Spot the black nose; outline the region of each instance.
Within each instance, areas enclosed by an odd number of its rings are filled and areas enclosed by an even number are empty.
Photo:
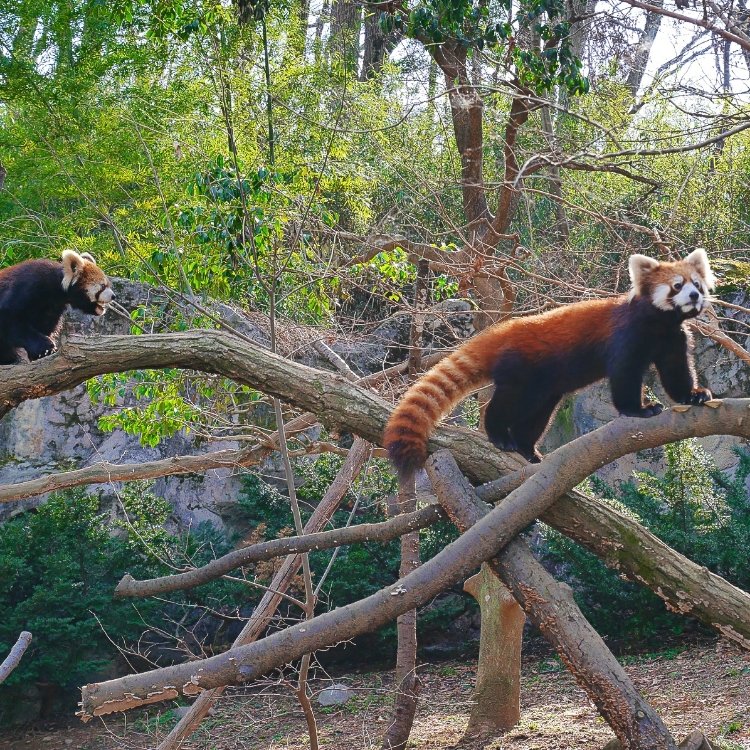
[[[691,301],[695,302],[698,301],[700,294],[696,291],[692,291],[689,296],[691,300]]]

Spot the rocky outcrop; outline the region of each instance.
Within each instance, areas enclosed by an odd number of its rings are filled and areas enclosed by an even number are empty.
[[[141,445],[136,437],[119,430],[106,434],[97,427],[99,417],[108,412],[108,407],[91,403],[84,385],[67,392],[23,403],[0,422],[0,483],[12,483],[97,462],[136,463],[190,453],[238,446],[232,443],[212,443],[208,447],[181,432],[154,448]],[[184,475],[157,479],[154,490],[172,504],[174,525],[186,527],[205,521],[221,526],[231,525],[241,484],[241,470],[212,470],[203,475]],[[408,353],[410,314],[395,314],[365,333],[349,336],[326,337],[326,342],[361,376],[405,359]],[[605,382],[584,390],[568,399],[562,406],[543,447],[547,450],[594,429],[616,417]],[[746,396],[750,390],[750,369],[728,351],[702,338],[697,346],[697,366],[702,382],[708,385],[717,397]],[[451,347],[472,334],[470,307],[465,302],[452,300],[431,307],[425,326],[425,347],[428,352],[437,347]],[[118,302],[129,311],[146,304],[150,312],[148,330],[158,330],[176,317],[190,315],[185,305],[146,285],[116,279],[115,288]],[[311,343],[320,336],[320,331],[299,326],[279,329],[279,351],[314,367],[332,367],[316,353]],[[210,311],[262,346],[269,346],[266,317],[259,314],[246,314],[228,305],[213,303]],[[69,313],[64,332],[74,331],[90,335],[128,332],[132,323],[110,311],[102,318],[93,319],[73,312]],[[661,448],[619,460],[601,470],[602,477],[613,484],[628,478],[635,467],[659,470],[663,464]],[[738,460],[733,450],[737,439],[713,436],[701,441],[721,469],[731,469]],[[0,520],[44,501],[42,497],[0,506]],[[91,489],[116,498],[117,486],[108,484]],[[264,469],[264,474],[281,474],[273,459]],[[651,387],[668,403],[655,377]],[[749,304],[745,294],[734,300],[743,307]],[[740,343],[747,347],[749,335],[743,334]],[[737,310],[730,314],[747,322]]]

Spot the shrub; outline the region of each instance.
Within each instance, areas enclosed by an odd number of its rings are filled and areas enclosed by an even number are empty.
[[[662,540],[686,556],[745,589],[750,588],[750,559],[747,554],[750,537],[750,515],[745,484],[750,472],[750,453],[737,449],[739,462],[732,476],[723,475],[696,440],[692,439],[665,446],[666,468],[662,477],[646,472],[634,472],[634,481],[621,484],[618,500],[613,499],[614,491],[595,477],[591,484],[603,501],[634,516]],[[682,634],[692,626],[691,621],[668,611],[661,599],[643,586],[623,580],[596,557],[557,532],[545,529],[551,561],[563,567],[574,588],[578,602],[587,617],[600,633],[618,640],[650,646],[668,635]]]
[[[220,610],[224,595],[231,593],[235,602],[245,589],[221,582],[172,598],[170,604],[157,600],[113,600],[113,590],[125,571],[139,578],[163,575],[190,558],[199,564],[229,548],[228,541],[215,531],[202,527],[188,535],[172,536],[163,529],[171,507],[137,482],[126,487],[120,495],[124,516],[116,519],[100,512],[99,498],[78,490],[55,494],[36,510],[11,519],[0,527],[0,654],[8,652],[21,630],[31,630],[34,640],[17,668],[0,688],[0,703],[6,720],[34,685],[43,686],[48,694],[66,695],[69,703],[78,698],[77,688],[113,662],[118,652],[112,642],[125,645],[137,641],[151,625],[152,633],[144,641],[153,645],[168,642],[168,633],[176,634],[174,623],[179,620],[182,633],[189,631],[204,614],[195,607],[204,604]],[[177,652],[168,648],[148,655],[160,661],[172,659]]]

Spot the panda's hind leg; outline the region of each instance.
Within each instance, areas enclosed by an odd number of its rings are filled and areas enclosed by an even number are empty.
[[[526,415],[515,424],[511,426],[511,431],[515,436],[518,447],[517,451],[531,462],[535,463],[540,461],[542,457],[536,446],[544,434],[561,398],[558,394],[549,397],[540,403],[532,404]]]
[[[561,398],[559,394],[549,395],[539,402],[537,394],[497,386],[485,412],[485,429],[490,440],[499,450],[517,452],[531,462],[541,461],[541,455],[537,450],[536,445],[546,430],[550,420]]]
[[[16,347],[4,341],[0,341],[0,366],[14,364],[20,361],[20,359]]]

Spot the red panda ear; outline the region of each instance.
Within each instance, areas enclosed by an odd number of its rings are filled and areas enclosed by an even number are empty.
[[[645,255],[635,254],[629,258],[629,272],[633,289],[636,293],[640,293],[643,284],[648,274],[655,270],[659,265],[658,261]]]
[[[90,263],[96,264],[96,260],[95,259],[90,253],[86,252],[85,252],[81,254],[81,257],[86,260],[92,262]]]
[[[67,291],[75,282],[79,276],[85,263],[85,259],[75,251],[70,249],[65,249],[62,254],[63,275],[62,288]]]
[[[711,290],[715,289],[716,279],[710,267],[706,251],[702,248],[697,248],[687,256],[684,260],[688,264],[692,265],[704,280],[708,288]]]

